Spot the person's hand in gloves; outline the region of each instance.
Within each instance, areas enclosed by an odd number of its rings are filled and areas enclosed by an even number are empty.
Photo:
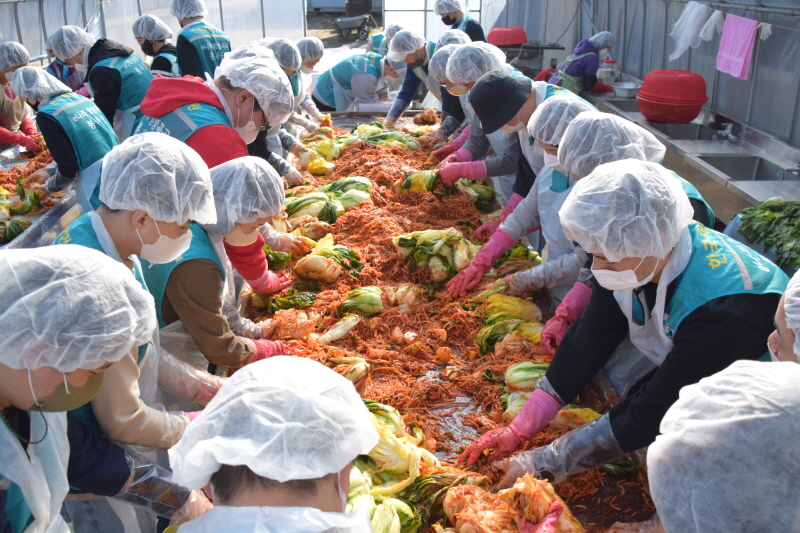
[[[475,230],[475,236],[478,238],[484,238],[491,237],[495,232],[499,226],[514,210],[524,198],[520,195],[514,192],[511,197],[504,207],[500,215],[497,220],[487,222]]]
[[[21,133],[14,134],[15,136],[14,144],[17,144],[23,147],[28,151],[33,152],[41,152],[42,148],[33,136],[27,136]]]
[[[459,456],[458,461],[470,466],[478,460],[486,449],[496,449],[487,459],[491,461],[496,461],[504,458],[520,448],[553,419],[560,409],[559,402],[543,390],[537,389],[532,394],[519,413],[507,427],[492,430],[473,443]]]
[[[505,232],[501,230],[495,233],[492,238],[480,251],[474,258],[468,267],[459,273],[447,283],[446,287],[449,292],[458,297],[462,297],[482,280],[485,274],[490,271],[497,260],[502,254],[514,245],[514,239]]]
[[[610,92],[613,90],[612,86],[603,82],[599,81],[597,81],[593,87],[592,86],[591,92]]]
[[[291,154],[292,154],[296,157],[299,157],[302,152],[309,150],[306,146],[299,142],[294,142],[289,150]]]
[[[255,280],[246,280],[251,287],[257,292],[263,294],[271,294],[279,292],[292,284],[292,280],[282,273],[277,273],[267,269],[262,276]]]
[[[201,490],[197,489],[191,491],[191,495],[188,500],[181,509],[175,512],[171,517],[170,524],[181,524],[199,517],[211,509],[213,505]]]
[[[538,276],[532,276],[533,270],[538,267],[535,266],[528,269],[506,276],[504,279],[508,287],[506,294],[513,296],[521,297],[526,294],[539,289],[543,287],[536,282],[541,278]]]
[[[250,340],[256,348],[256,352],[251,359],[250,363],[256,362],[264,359],[278,355],[290,355],[290,347],[288,343],[284,341],[278,341],[259,339],[254,340]]]
[[[573,287],[567,294],[557,309],[554,316],[545,324],[541,334],[541,342],[542,346],[549,354],[554,355],[568,328],[583,312],[591,299],[592,289],[585,284],[580,282],[576,282]]]
[[[446,185],[454,185],[459,179],[464,178],[473,181],[485,178],[487,173],[484,161],[476,161],[472,162],[458,162],[449,164],[440,169],[440,181]]]
[[[32,185],[34,184],[38,184],[42,185],[46,183],[51,176],[55,174],[56,167],[45,167],[30,174],[26,180],[26,184]]]
[[[462,147],[468,138],[471,130],[469,124],[459,135],[459,136],[450,143],[434,151],[433,153],[437,160],[442,160]]]
[[[386,128],[393,128],[397,121],[397,117],[392,117],[386,116],[383,122],[383,126]]]
[[[285,178],[290,186],[295,186],[303,184],[305,180],[300,172],[294,167],[290,166],[288,170],[284,175],[283,178]]]
[[[472,153],[468,150],[462,147],[457,150],[449,155],[438,164],[435,168],[440,169],[452,163],[461,162],[471,162],[473,158]]]
[[[276,231],[271,231],[265,238],[265,242],[270,246],[273,251],[277,251],[289,253],[295,258],[303,256],[311,250],[306,241],[300,237],[288,233]]]
[[[518,516],[516,519],[517,525],[520,533],[555,533],[557,525],[560,519],[564,509],[562,502],[557,500],[552,502],[546,515],[536,524],[529,522],[523,518]],[[513,483],[507,486],[513,486]],[[504,479],[501,484],[506,480]]]

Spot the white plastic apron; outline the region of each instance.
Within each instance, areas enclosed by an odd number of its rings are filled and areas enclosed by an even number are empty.
[[[332,81],[334,97],[334,106],[337,111],[344,111],[346,112],[353,111],[355,107],[355,97],[352,90],[344,89],[335,77],[332,72],[330,77]],[[365,68],[367,64],[365,60]]]
[[[67,474],[70,447],[67,435],[67,421],[65,412],[44,413],[30,412],[31,440],[39,440],[44,434],[47,425],[47,437],[40,443],[27,445],[27,453],[5,424],[0,424],[0,475],[18,485],[28,506],[33,514],[34,520],[29,527],[25,529],[25,533],[70,533],[69,528],[60,515],[60,509],[69,489]]]
[[[434,108],[441,111],[441,103],[442,99],[441,90],[441,84],[428,72],[426,73],[421,66],[414,69],[413,70],[419,79],[421,79],[430,92],[423,100],[422,104],[423,108]],[[428,45],[426,42],[426,59],[425,64],[427,65],[430,59],[427,55],[429,51]]]
[[[134,107],[126,110],[117,110],[114,117],[113,126],[115,132],[120,142],[121,143],[132,134],[135,122],[138,118],[133,113],[139,110],[139,106]]]
[[[90,202],[92,196],[95,188],[101,177],[103,157],[82,171],[75,185],[79,204],[83,213],[93,212],[94,208]]]
[[[518,132],[520,143],[520,148],[521,154],[525,157],[534,173],[538,176],[541,172],[544,165],[544,151],[535,139],[528,133],[527,128],[524,128]]]
[[[465,114],[465,118],[470,124],[474,115],[474,109],[469,101],[469,97],[468,93],[458,96],[460,103]]]
[[[280,138],[278,134],[282,126],[281,124],[277,124],[279,125],[272,126],[267,130],[266,143],[269,150],[277,156],[284,157],[286,155],[281,142]]]
[[[666,334],[663,327],[666,302],[666,295],[669,284],[679,276],[687,266],[691,255],[692,241],[688,228],[684,228],[679,241],[675,247],[669,260],[663,270],[657,288],[656,301],[653,310],[648,310],[643,291],[638,295],[632,291],[614,291],[614,296],[623,312],[628,319],[631,342],[656,365],[660,366],[668,353],[672,350],[673,342]],[[644,312],[644,325],[640,326],[633,320],[632,301],[634,297],[640,298]]]
[[[338,533],[372,533],[372,529],[368,516],[365,512],[342,513],[324,512],[316,508],[304,507],[244,507],[216,506],[203,515],[180,526],[178,533],[218,533],[224,531],[228,533],[320,533],[334,530]]]
[[[560,193],[551,190],[553,179],[554,169],[544,166],[536,181],[538,198],[537,202],[541,227],[541,233],[547,243],[548,249],[548,262],[573,252],[572,242],[566,237],[561,226],[558,212],[569,195],[573,185],[577,180],[569,175],[569,189]],[[561,302],[574,284],[573,282],[550,289],[551,294]]]
[[[513,193],[513,187],[516,180],[516,173],[506,174],[508,175],[494,176],[490,178],[493,187],[496,192],[498,200],[504,207]],[[506,150],[509,138],[509,134],[498,129],[494,132],[486,135],[487,140],[489,141],[490,145],[496,156],[501,156]]]

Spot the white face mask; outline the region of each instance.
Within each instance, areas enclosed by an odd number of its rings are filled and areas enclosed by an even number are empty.
[[[544,164],[549,167],[553,169],[561,169],[561,167],[557,156],[544,152]]]
[[[141,251],[138,255],[143,259],[155,264],[166,264],[179,258],[190,248],[192,237],[192,232],[188,231],[176,239],[174,239],[160,233],[157,222],[154,221],[158,232],[160,236],[154,244],[145,244],[142,239],[137,228],[136,231],[142,243]]]
[[[774,362],[779,362],[781,361],[777,356],[769,344],[769,342],[767,346],[770,354],[771,360]]]
[[[10,83],[14,75],[15,71],[8,71],[10,72],[5,72],[4,75],[5,79]]]
[[[519,112],[517,112],[516,117],[519,122],[513,126],[509,126],[506,124],[499,129],[507,134],[515,133],[521,131],[525,127],[525,123],[521,119],[519,116]]]
[[[604,49],[599,52],[599,57],[602,61],[603,60],[607,59],[610,55],[610,51],[608,49]]]
[[[89,52],[92,47],[88,46],[84,48],[82,56],[82,63],[75,62],[74,67],[77,71],[85,73],[88,71],[89,56]]]
[[[468,90],[466,86],[461,84],[451,86],[449,89],[447,89],[449,93],[455,96],[460,96],[466,94]]]
[[[255,99],[254,97],[252,104],[250,119],[245,126],[237,126],[233,128],[246,144],[250,144],[255,141],[259,131],[259,129],[253,120]],[[240,109],[237,107],[237,117],[236,124],[239,124],[239,115]]]
[[[656,266],[650,274],[642,280],[638,280],[635,270],[641,266],[645,258],[633,269],[621,271],[616,271],[601,269],[595,269],[593,265],[591,270],[600,285],[609,290],[619,290],[621,291],[632,290],[647,284],[654,276],[658,263],[656,261]]]
[[[234,230],[230,233],[224,236],[223,240],[227,243],[233,246],[247,246],[257,242],[260,233],[257,229],[248,234],[244,233],[240,225],[236,224]]]
[[[304,74],[312,74],[313,71],[313,67],[308,67],[304,65],[302,65],[299,70]]]

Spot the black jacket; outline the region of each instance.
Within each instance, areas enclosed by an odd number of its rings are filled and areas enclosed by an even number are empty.
[[[94,67],[99,61],[114,57],[126,57],[134,53],[132,49],[118,42],[106,39],[99,39],[91,48],[89,54],[89,71],[88,76],[94,95],[94,101],[112,125],[117,110],[116,105],[121,92],[121,78],[119,72],[113,68],[103,67]]]

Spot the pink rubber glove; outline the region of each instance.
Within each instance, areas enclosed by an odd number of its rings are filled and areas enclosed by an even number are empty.
[[[516,518],[517,525],[520,533],[555,533],[558,521],[559,521],[563,512],[563,504],[557,500],[552,502],[548,512],[537,524],[533,524],[520,517]]]
[[[440,160],[444,158],[462,147],[469,137],[471,129],[470,125],[468,125],[457,138],[447,145],[435,151],[434,152],[435,157]]]
[[[23,147],[27,150],[33,152],[39,152],[42,150],[40,145],[35,141],[33,137],[30,137],[22,133],[16,133],[10,132],[6,135],[7,141],[11,144],[15,144]]]
[[[472,153],[463,147],[448,156],[437,165],[436,169],[440,169],[452,163],[459,162],[469,162],[473,160]]]
[[[440,169],[440,180],[446,185],[453,185],[458,179],[465,178],[472,181],[476,181],[485,178],[487,173],[484,161],[474,161],[476,162],[451,163]]]
[[[83,96],[88,98],[90,95],[87,87],[83,86],[82,86],[76,91],[76,94]]]
[[[256,280],[247,280],[248,284],[257,292],[263,294],[270,294],[278,292],[292,284],[292,281],[286,275],[267,270],[266,270],[262,276]]]
[[[252,358],[250,362],[252,363],[277,355],[290,355],[290,348],[287,342],[283,341],[278,341],[259,339],[249,341],[256,346],[256,353]]]
[[[537,389],[532,394],[521,410],[514,419],[507,427],[495,429],[484,435],[478,440],[474,442],[459,456],[458,461],[462,462],[466,461],[467,466],[474,464],[481,456],[484,451],[493,448],[497,449],[486,459],[491,462],[508,456],[521,447],[552,420],[560,409],[559,403],[545,391]]]
[[[194,412],[186,412],[184,413],[190,421],[194,421],[202,412],[203,411],[196,411]]]
[[[554,355],[558,346],[561,342],[569,326],[582,314],[589,302],[591,297],[592,291],[586,284],[580,282],[576,282],[558,307],[554,315],[545,325],[541,334],[541,343],[543,347],[549,354]]]
[[[491,239],[480,251],[474,258],[468,267],[457,275],[447,283],[447,290],[456,296],[463,297],[466,293],[480,282],[486,273],[490,271],[497,259],[506,251],[514,245],[515,240],[504,231],[500,230],[495,232]]]
[[[24,119],[20,125],[20,131],[24,134],[30,137],[35,137],[39,135],[39,133],[36,129],[31,119]]]
[[[508,217],[524,198],[517,193],[513,193],[497,220],[487,222],[475,230],[475,236],[478,238],[484,238],[492,236],[503,221]]]

